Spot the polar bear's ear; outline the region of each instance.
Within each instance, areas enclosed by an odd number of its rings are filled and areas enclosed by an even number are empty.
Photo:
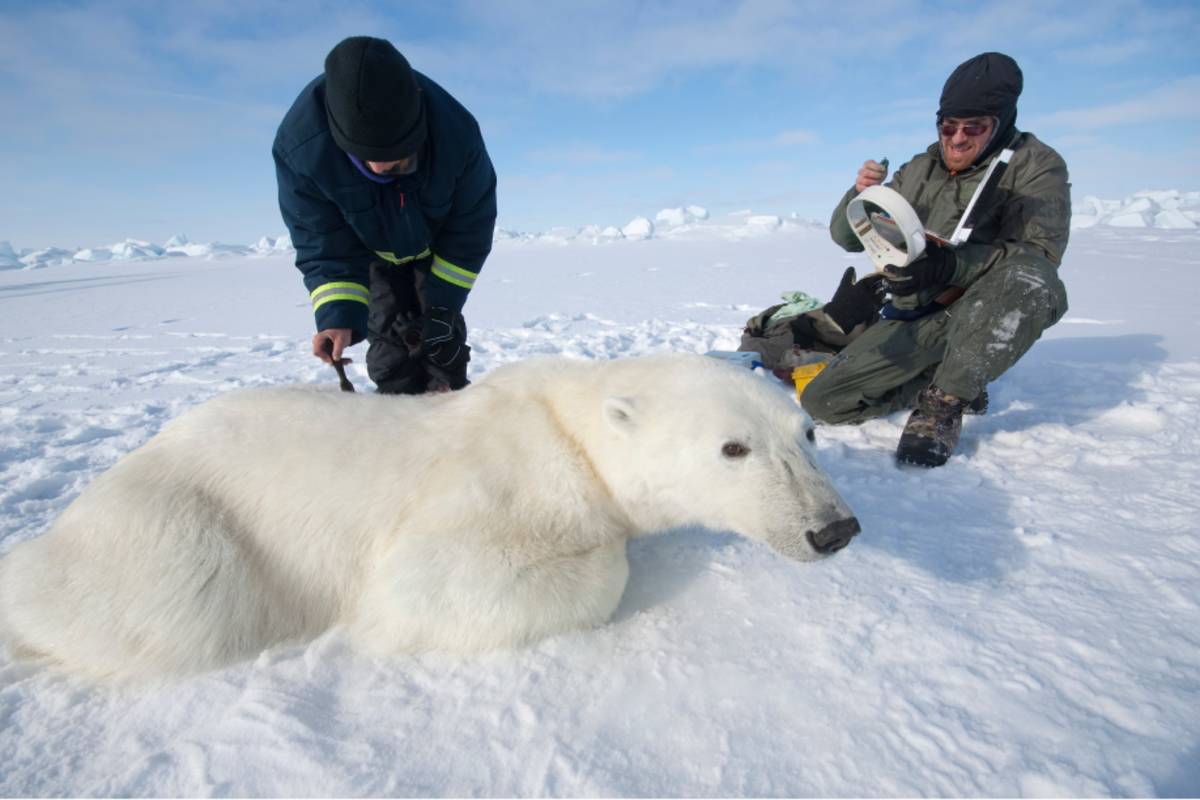
[[[632,398],[622,397],[609,397],[604,401],[603,408],[605,418],[613,429],[623,434],[630,434],[637,427],[637,412],[635,403]]]

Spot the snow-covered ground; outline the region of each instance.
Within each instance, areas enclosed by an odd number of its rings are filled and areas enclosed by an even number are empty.
[[[821,460],[863,524],[863,533],[836,558],[804,566],[722,531],[679,530],[631,544],[631,580],[615,619],[602,629],[554,638],[529,649],[466,660],[437,655],[383,659],[356,653],[336,630],[305,646],[275,648],[251,662],[174,683],[125,689],[98,688],[0,656],[0,795],[655,795],[1200,795],[1200,315],[1200,234],[1178,222],[1195,219],[1192,192],[1123,201],[1076,206],[1076,229],[1062,270],[1072,298],[1068,316],[991,390],[992,412],[966,422],[960,453],[938,471],[899,469],[891,459],[903,415],[855,427],[818,429]],[[288,381],[334,383],[334,373],[308,356],[309,304],[284,243],[268,240],[239,251],[192,245],[181,238],[135,259],[123,258],[145,242],[47,257],[0,247],[12,268],[0,273],[0,554],[43,531],[86,483],[185,409],[226,389]],[[617,226],[501,236],[467,307],[477,376],[505,362],[554,352],[587,359],[737,347],[742,321],[791,289],[828,297],[846,264],[867,264],[836,249],[819,225],[756,213],[716,219],[691,206]],[[361,389],[369,385],[358,362],[350,370]]]

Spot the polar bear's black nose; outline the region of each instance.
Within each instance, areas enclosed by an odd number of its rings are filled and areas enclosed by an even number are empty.
[[[845,547],[855,535],[862,530],[855,516],[830,523],[817,532],[811,531],[806,531],[806,539],[818,553],[831,554]]]

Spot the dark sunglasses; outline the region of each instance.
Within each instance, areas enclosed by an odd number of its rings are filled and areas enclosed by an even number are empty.
[[[941,137],[951,138],[961,129],[964,134],[969,137],[973,137],[981,135],[991,129],[991,121],[979,122],[962,124],[949,122],[941,122],[938,126]]]

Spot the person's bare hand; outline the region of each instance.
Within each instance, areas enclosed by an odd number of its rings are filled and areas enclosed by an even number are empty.
[[[873,160],[866,160],[858,171],[855,184],[855,188],[857,192],[861,192],[871,186],[880,184],[886,176],[887,172],[886,166]]]
[[[349,363],[353,360],[342,356],[343,350],[351,344],[352,338],[352,330],[345,328],[320,330],[312,339],[312,354],[325,363],[332,364],[338,361]]]

